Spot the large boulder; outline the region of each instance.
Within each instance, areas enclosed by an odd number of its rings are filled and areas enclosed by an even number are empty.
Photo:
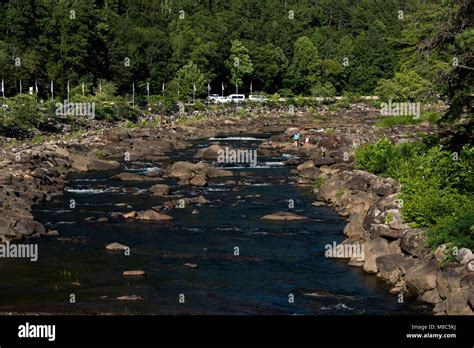
[[[216,144],[215,144],[206,148],[198,150],[195,156],[195,158],[202,159],[213,160],[217,160],[219,152],[226,150],[223,146]]]
[[[150,193],[155,196],[167,196],[170,192],[170,188],[168,185],[164,184],[158,184],[150,187],[149,190]]]
[[[434,311],[438,313],[440,312],[444,312],[449,315],[472,315],[473,312],[469,305],[470,293],[469,288],[460,288],[453,292],[443,301],[439,303],[435,306]]]
[[[417,257],[421,257],[425,255],[429,252],[428,248],[426,246],[426,232],[422,229],[409,229],[402,233],[400,246],[403,251],[407,253]]]
[[[391,254],[400,253],[399,242],[394,242],[390,243],[385,239],[378,237],[377,238],[371,239],[364,245],[365,262],[363,268],[365,272],[370,273],[377,273],[378,269],[376,262],[377,258],[384,255]]]
[[[70,158],[72,162],[71,166],[74,170],[83,172],[94,171],[103,171],[117,169],[120,165],[120,163],[116,161],[106,160],[94,158],[76,154],[72,155],[71,153]]]
[[[173,220],[173,217],[169,215],[158,212],[152,209],[148,209],[148,210],[139,213],[137,217],[138,219],[145,220],[164,221],[169,221]]]
[[[445,270],[438,272],[437,279],[438,290],[441,298],[445,298],[452,292],[460,287],[460,283],[462,276],[460,268],[449,268]]]
[[[414,294],[419,296],[427,291],[435,288],[437,284],[437,278],[438,266],[435,261],[430,261],[428,262],[422,262],[408,269],[408,272],[405,277],[405,281],[410,292]]]
[[[396,284],[400,279],[401,274],[400,265],[406,261],[406,256],[400,253],[394,254],[383,255],[376,258],[376,264],[377,268],[381,274],[381,276],[392,284]]]

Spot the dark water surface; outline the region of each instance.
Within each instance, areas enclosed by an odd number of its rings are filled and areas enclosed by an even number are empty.
[[[205,188],[178,187],[175,180],[165,180],[172,188],[172,195],[197,196],[201,194],[209,200],[210,204],[168,211],[175,219],[170,222],[160,222],[113,218],[106,222],[85,221],[89,217],[110,217],[113,212],[125,212],[150,208],[172,198],[153,197],[146,191],[154,182],[121,182],[108,179],[123,170],[137,173],[158,172],[162,169],[157,163],[129,162],[117,171],[71,175],[65,195],[58,200],[36,207],[34,214],[49,228],[58,230],[61,237],[47,237],[36,241],[39,245],[39,260],[35,262],[15,259],[0,259],[0,312],[159,314],[302,314],[306,315],[345,314],[421,314],[428,310],[423,305],[406,300],[400,305],[397,296],[388,294],[386,284],[374,276],[364,275],[361,269],[347,266],[346,262],[324,257],[324,245],[342,241],[345,222],[331,208],[310,206],[314,198],[310,189],[291,185],[290,170],[281,163],[289,157],[283,157],[259,158],[256,169],[235,165],[229,170],[251,174],[241,177],[215,179]],[[197,150],[217,141],[224,145],[255,149],[265,135],[245,138],[223,137],[198,141],[190,148],[172,154],[172,160],[191,160]],[[278,211],[290,211],[311,218],[303,221],[287,222],[264,222],[259,217]],[[131,256],[106,251],[104,247],[113,241],[130,246]],[[140,278],[123,278],[122,271],[144,269],[147,276]],[[116,297],[133,294],[142,297],[142,301],[118,301]],[[199,269],[185,268],[184,263],[196,263]],[[230,179],[242,181],[239,185],[224,184]],[[76,200],[76,209],[69,209],[70,199]],[[289,199],[294,200],[295,209],[288,209]],[[75,295],[76,304],[69,303],[70,293]],[[185,295],[185,303],[178,303],[180,293]],[[287,301],[290,292],[295,298],[294,304]],[[239,248],[240,256],[234,256],[235,247]],[[195,207],[200,214],[190,214]],[[133,209],[124,206],[119,203],[130,204]]]

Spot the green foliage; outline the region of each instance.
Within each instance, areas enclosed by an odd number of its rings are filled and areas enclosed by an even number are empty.
[[[253,64],[249,55],[248,49],[244,46],[242,42],[238,40],[234,40],[231,47],[230,52],[229,58],[227,62],[227,66],[231,73],[231,80],[230,80],[233,85],[243,86],[243,78],[253,72]]]
[[[403,102],[414,101],[419,102],[426,99],[430,90],[430,83],[419,75],[414,70],[410,70],[403,68],[400,72],[396,72],[394,77],[391,79],[382,79],[378,81],[377,86],[374,93],[379,96],[382,100],[386,101],[390,100]]]
[[[316,179],[314,184],[315,188],[319,189],[324,183],[325,181],[323,178],[320,177],[316,178]]]
[[[291,65],[289,66],[285,80],[285,85],[287,86],[297,93],[301,93],[304,95],[310,94],[310,89],[320,81],[321,70],[320,72],[321,64],[321,60],[319,57],[318,50],[308,37],[304,36],[297,39],[294,45],[293,59]]]
[[[436,247],[442,244],[447,244],[450,248],[458,247],[456,248],[466,247],[474,250],[474,209],[471,203],[470,208],[457,216],[449,216],[440,220],[438,224],[427,229],[428,243],[431,247]]]
[[[356,167],[379,175],[396,178],[402,184],[400,197],[403,202],[402,216],[407,221],[412,222],[414,226],[427,227],[437,224],[445,218],[461,216],[473,202],[474,179],[472,175],[474,168],[474,148],[465,146],[459,154],[444,150],[437,146],[429,148],[420,143],[405,143],[398,145],[394,145],[387,139],[383,139],[374,144],[367,144],[359,148],[356,152]]]
[[[438,122],[440,115],[436,112],[422,112],[419,118],[415,118],[411,115],[393,116],[387,116],[382,118],[376,122],[376,126],[386,128],[395,126],[400,125],[415,125],[425,121],[434,124]]]

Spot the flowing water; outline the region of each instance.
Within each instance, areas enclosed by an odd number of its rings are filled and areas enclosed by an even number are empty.
[[[58,230],[61,237],[48,237],[33,241],[39,245],[39,261],[3,259],[0,264],[0,312],[155,314],[285,314],[314,315],[337,314],[418,314],[427,312],[427,308],[409,300],[399,303],[397,296],[388,294],[388,285],[374,276],[364,274],[361,269],[348,266],[346,262],[324,257],[325,245],[342,241],[345,222],[331,208],[311,206],[314,196],[309,189],[291,184],[290,169],[282,164],[289,156],[277,157],[259,157],[255,168],[239,165],[227,165],[228,169],[246,175],[212,180],[207,188],[179,187],[175,180],[165,180],[172,188],[173,198],[152,197],[147,190],[154,182],[125,182],[110,180],[111,176],[123,171],[141,174],[162,171],[160,164],[141,162],[126,162],[120,170],[105,172],[70,175],[69,185],[60,199],[35,207],[34,215],[49,228]],[[168,211],[175,219],[170,222],[146,221],[113,217],[113,213],[147,209],[180,196],[190,197],[202,195],[211,202]],[[256,136],[212,138],[194,142],[192,147],[172,153],[171,159],[192,161],[197,150],[217,141],[224,146],[256,149],[266,134]],[[308,220],[289,222],[262,221],[259,217],[279,211],[287,211],[306,216]],[[110,242],[118,242],[131,247],[130,256],[104,250]],[[146,271],[146,277],[124,278],[121,272],[140,268]],[[137,295],[143,300],[121,301],[116,297]],[[90,218],[111,217],[107,222],[93,222]],[[185,268],[184,263],[197,263],[198,269]],[[70,209],[71,198],[76,202],[76,209]],[[294,200],[294,209],[289,209],[289,200]],[[294,303],[289,302],[289,293],[294,295]],[[192,209],[198,209],[200,214],[191,214]],[[180,303],[180,294],[184,295],[184,303]],[[240,255],[234,255],[237,246]],[[227,180],[239,181],[235,185]]]

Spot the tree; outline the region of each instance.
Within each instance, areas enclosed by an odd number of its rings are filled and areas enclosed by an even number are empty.
[[[288,61],[282,50],[278,47],[271,44],[267,44],[263,46],[257,45],[252,51],[252,60],[254,63],[254,72],[252,76],[252,79],[254,90],[260,89],[268,93],[275,93],[281,88],[283,76],[287,67]]]
[[[292,62],[288,69],[285,81],[285,85],[296,93],[301,93],[307,96],[310,92],[310,89],[320,81],[321,71],[320,72],[321,65],[321,61],[318,55],[318,50],[307,36],[299,37],[294,45],[294,52]]]
[[[231,74],[231,83],[242,86],[244,77],[252,73],[253,71],[253,64],[250,58],[248,49],[244,46],[242,42],[238,40],[234,40],[231,47],[230,51],[230,55],[227,61],[227,66]]]
[[[166,96],[173,99],[175,101],[179,100],[187,102],[192,100],[193,95],[194,91],[194,87],[196,88],[195,95],[198,96],[204,94],[206,90],[206,78],[197,65],[190,61],[187,65],[183,66],[178,72],[176,76],[172,81],[166,91]]]

